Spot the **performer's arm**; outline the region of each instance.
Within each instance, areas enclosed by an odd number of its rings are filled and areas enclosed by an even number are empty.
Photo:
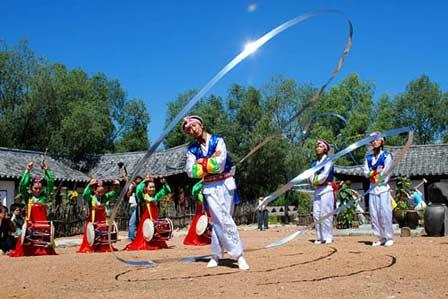
[[[92,191],[90,183],[85,187],[85,188],[82,195],[82,198],[89,203],[91,203],[92,199],[91,191],[92,193]]]
[[[30,170],[27,168],[23,174],[20,181],[19,185],[19,189],[23,200],[26,201],[28,200],[28,186],[29,188],[31,178],[30,177]]]
[[[164,182],[162,189],[158,192],[156,194],[154,198],[156,198],[155,199],[157,203],[159,199],[164,197],[168,195],[171,191],[171,189],[170,187],[165,180],[163,180]]]
[[[196,158],[193,153],[192,154],[189,150],[187,153],[186,169],[187,175],[191,178],[201,178],[205,176],[206,172],[203,171],[203,167],[201,163],[196,163]]]
[[[215,153],[212,157],[205,159],[204,160],[202,164],[205,171],[208,173],[214,174],[221,173],[224,171],[227,157],[227,153],[226,146],[224,142],[223,138],[219,138],[217,144]]]
[[[143,189],[144,191],[146,181],[144,180],[143,180],[137,185],[136,190],[135,194],[139,202],[143,202],[144,200],[144,194]]]
[[[366,178],[370,178],[371,174],[371,172],[368,165],[367,156],[364,162],[363,169],[363,173]]]
[[[333,166],[333,163],[331,162],[329,163],[328,163],[324,166],[322,171],[319,174],[315,173],[314,176],[313,181],[313,185],[318,185],[324,183],[327,179]],[[321,161],[324,162],[325,160]]]
[[[194,185],[192,189],[192,193],[193,199],[200,201],[198,202],[203,202],[203,198],[204,198],[202,193],[202,189],[204,185],[204,184],[201,180]]]
[[[118,180],[114,180],[113,183],[113,190],[105,194],[106,203],[107,202],[114,200],[119,194],[120,190],[120,182]]]
[[[48,168],[44,170],[45,172],[45,176],[47,183],[45,190],[45,194],[47,197],[53,192],[54,184],[54,178],[50,170]]]

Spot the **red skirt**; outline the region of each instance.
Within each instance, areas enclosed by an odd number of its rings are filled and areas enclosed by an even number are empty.
[[[90,245],[87,239],[87,230],[86,228],[89,222],[90,223],[92,219],[91,212],[88,217],[84,228],[84,232],[82,242],[77,252],[80,253],[104,252],[111,252],[111,248],[110,248],[109,244],[98,244]],[[101,222],[105,223],[107,218],[106,217],[106,213],[104,205],[99,205],[95,207],[95,217],[94,222]],[[100,230],[107,232],[107,227],[100,228]],[[101,239],[106,240],[108,239],[107,235]],[[116,248],[112,247],[114,251],[118,251]]]
[[[10,257],[30,256],[47,255],[57,255],[53,247],[53,246],[44,247],[40,246],[36,246],[32,244],[26,245],[22,244],[21,238],[18,238],[15,249],[10,253]],[[41,203],[34,203],[31,207],[30,219],[27,220],[30,225],[38,222],[43,223],[47,222],[48,224],[46,209],[46,205]]]
[[[205,234],[204,234],[200,236],[196,234],[196,225],[199,219],[203,214],[203,204],[199,202],[198,202],[196,206],[196,213],[191,224],[187,234],[183,242],[184,245],[202,246],[211,244],[211,238]]]
[[[148,242],[144,237],[143,232],[143,224],[145,220],[150,218],[149,215],[148,210],[146,205],[141,205],[141,210],[142,212],[139,224],[137,230],[135,238],[131,243],[126,246],[124,250],[130,250],[128,251],[139,250],[156,250],[166,248],[168,248],[166,241],[160,240],[152,240]],[[157,206],[155,202],[151,202],[150,205],[151,215],[153,220],[158,220],[158,210]]]

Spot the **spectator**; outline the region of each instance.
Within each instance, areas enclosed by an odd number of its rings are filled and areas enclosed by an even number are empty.
[[[24,217],[24,208],[23,204],[17,204],[17,203],[11,205],[11,211],[12,215],[11,220],[14,224],[16,228],[15,235],[17,237],[19,237],[21,233],[21,230],[25,220]]]
[[[258,216],[258,229],[262,231],[263,230],[267,230],[268,228],[268,216],[269,212],[266,207],[263,207],[263,209],[259,209],[257,212]],[[263,197],[259,197],[258,200],[259,207],[263,200]],[[263,227],[264,225],[264,229]]]
[[[0,249],[5,253],[9,253],[13,248],[14,250],[15,243],[14,234],[16,229],[14,224],[9,218],[7,215],[8,209],[5,207],[1,205],[0,208]]]
[[[135,238],[137,225],[139,220],[138,213],[138,208],[137,201],[135,193],[135,189],[138,184],[142,181],[142,177],[141,176],[137,176],[133,182],[131,184],[127,193],[127,195],[129,199],[129,205],[130,203],[129,211],[130,217],[128,225],[128,239],[132,242]]]

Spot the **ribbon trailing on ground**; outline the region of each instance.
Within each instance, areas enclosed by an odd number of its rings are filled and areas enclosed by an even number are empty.
[[[324,166],[329,163],[348,153],[377,139],[383,137],[385,137],[407,132],[408,134],[408,140],[397,156],[393,161],[392,165],[388,171],[383,177],[387,177],[405,156],[413,140],[413,131],[408,127],[405,128],[393,129],[377,135],[367,137],[347,147],[330,158],[328,158],[318,165],[305,171],[267,197],[263,201],[259,206],[259,208],[266,205],[280,195],[288,190],[295,184],[304,180]],[[306,227],[284,238],[266,246],[265,248],[277,247],[286,243],[305,233],[316,225],[320,224],[327,219],[339,213],[356,202],[354,199],[347,202],[336,209],[320,218]],[[376,184],[374,184],[365,192],[360,196],[362,197],[369,192],[376,186],[381,183],[381,181]]]
[[[200,99],[223,77],[234,68],[242,61],[270,40],[282,32],[298,24],[320,15],[327,14],[334,14],[342,16],[347,20],[349,27],[349,35],[343,52],[340,57],[336,66],[329,78],[319,89],[309,102],[292,118],[287,122],[286,127],[291,123],[319,98],[328,84],[332,81],[341,68],[346,57],[351,47],[353,31],[353,27],[351,22],[340,10],[326,9],[322,9],[309,12],[288,21],[280,25],[253,42],[234,58],[225,66],[193,97],[173,119],[136,165],[129,180],[121,191],[111,214],[111,222],[115,220],[119,206],[122,202],[127,191],[131,183],[139,173],[147,160],[157,149],[167,135]],[[155,263],[151,260],[141,261],[131,261],[120,258],[116,255],[112,248],[111,237],[111,227],[109,227],[108,234],[109,244],[113,255],[120,261],[130,265],[137,265],[139,266],[152,265]],[[254,150],[258,150],[259,147]]]

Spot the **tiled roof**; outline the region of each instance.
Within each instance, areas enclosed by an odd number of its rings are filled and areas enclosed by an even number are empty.
[[[147,160],[138,175],[144,176],[146,175],[150,175],[156,178],[161,177],[165,177],[185,172],[186,154],[188,146],[189,145],[185,144],[155,153]],[[129,152],[127,153],[107,154],[99,156],[97,161],[90,161],[88,168],[91,169],[88,174],[93,177],[100,178],[107,181],[108,180],[117,179],[119,176],[119,170],[118,163],[123,162],[129,174],[133,172],[137,163],[145,154],[145,152]]]
[[[448,144],[431,144],[429,145],[414,145],[410,147],[405,158],[403,158],[393,171],[393,175],[402,176],[437,176],[448,175]],[[335,173],[356,176],[361,176],[363,171],[357,166],[335,166]],[[402,147],[400,146],[385,146],[385,150],[391,152],[394,157]]]
[[[31,161],[33,161],[35,165],[32,171],[32,175],[44,175],[39,165],[44,157],[44,153],[42,152],[5,148],[0,147],[0,178],[16,179],[20,178],[25,169],[26,165]],[[60,180],[76,182],[86,182],[89,178],[83,173],[69,167],[64,163],[47,156],[46,161],[56,180]]]

